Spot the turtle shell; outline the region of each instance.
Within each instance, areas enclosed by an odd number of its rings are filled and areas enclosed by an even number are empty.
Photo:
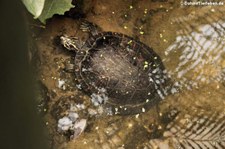
[[[147,111],[153,105],[159,102],[165,95],[165,89],[168,79],[164,72],[164,67],[160,57],[153,51],[153,49],[138,41],[137,41],[130,37],[123,34],[110,32],[102,32],[90,37],[86,42],[82,50],[76,53],[75,60],[75,74],[80,87],[91,96],[92,100],[95,105],[102,104],[108,109],[115,114],[135,114]]]

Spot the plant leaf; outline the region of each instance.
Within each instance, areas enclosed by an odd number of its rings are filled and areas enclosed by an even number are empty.
[[[69,10],[69,9],[75,7],[71,4],[72,2],[72,0],[46,0],[45,3],[44,8],[41,14],[38,18],[42,23],[45,23],[48,18],[50,18],[55,14],[65,14],[63,13]]]
[[[28,10],[34,17],[34,18],[38,18],[41,14],[44,7],[45,0],[22,0],[22,1]]]

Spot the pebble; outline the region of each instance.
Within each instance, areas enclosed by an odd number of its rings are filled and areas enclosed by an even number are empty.
[[[92,116],[97,114],[97,111],[93,109],[89,108],[88,111],[88,113]]]
[[[85,129],[87,124],[87,120],[85,119],[81,119],[77,121],[76,121],[74,125],[74,134],[72,138],[72,139],[76,139]]]
[[[64,80],[58,80],[58,88],[62,88],[64,86],[65,82]]]
[[[73,124],[72,120],[67,117],[64,117],[58,120],[58,131],[60,132],[64,132],[69,130],[73,125],[72,122]]]
[[[73,122],[75,122],[79,116],[77,113],[73,112],[69,112],[69,116],[68,114],[69,119]]]

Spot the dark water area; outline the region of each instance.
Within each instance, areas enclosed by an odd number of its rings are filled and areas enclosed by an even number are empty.
[[[0,148],[9,149],[21,148],[26,149],[45,149],[47,144],[47,137],[45,137],[44,127],[42,127],[41,119],[38,115],[36,111],[36,105],[33,100],[35,97],[32,90],[33,86],[32,81],[32,73],[29,68],[28,58],[27,53],[28,53],[27,44],[27,36],[26,31],[25,18],[23,14],[24,7],[20,1],[14,1],[13,4],[9,1],[4,1],[4,0],[0,2],[0,15],[1,19],[0,28],[1,35],[0,40],[1,57],[0,60],[1,64],[0,79],[1,77],[0,86],[0,113],[1,117],[0,124],[1,129],[0,144]]]

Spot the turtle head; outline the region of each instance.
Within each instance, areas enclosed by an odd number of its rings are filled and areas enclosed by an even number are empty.
[[[77,37],[70,37],[66,35],[64,35],[60,37],[60,41],[61,43],[66,49],[77,52],[78,51],[82,48],[83,44]]]

